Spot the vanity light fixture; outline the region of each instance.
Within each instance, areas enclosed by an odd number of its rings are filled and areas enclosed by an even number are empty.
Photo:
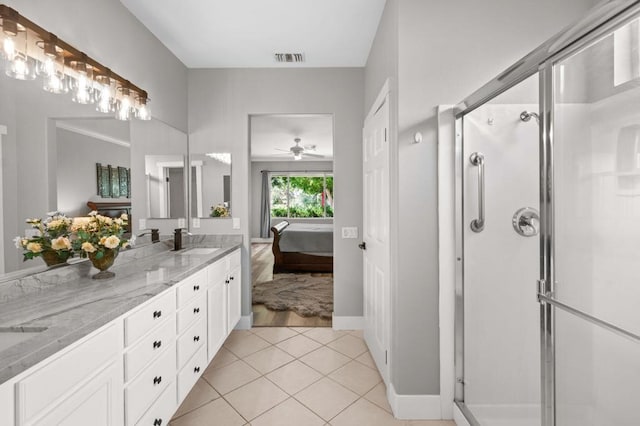
[[[115,113],[117,119],[128,120],[133,116],[141,120],[151,120],[151,115],[147,92],[134,85],[98,62],[21,15],[15,10],[0,3],[0,34],[1,40],[0,57],[4,63],[5,75],[20,80],[32,80],[38,77],[42,78],[42,86],[45,91],[57,94],[71,93],[73,101],[82,104],[96,104],[96,110],[105,113]]]

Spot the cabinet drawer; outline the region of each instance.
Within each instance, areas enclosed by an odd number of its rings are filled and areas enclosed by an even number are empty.
[[[208,281],[209,285],[225,280],[227,275],[228,268],[227,264],[226,257],[220,260],[219,260],[211,265],[207,268],[208,276]]]
[[[179,310],[177,316],[177,326],[178,334],[180,334],[187,329],[190,324],[197,319],[206,317],[206,292],[203,292],[201,295],[197,296],[186,304],[186,306]]]
[[[48,406],[74,387],[120,356],[119,352],[121,335],[116,324],[112,324],[87,340],[80,342],[71,350],[60,356],[53,356],[53,361],[48,362],[17,384],[17,411],[19,424],[27,423]]]
[[[177,285],[177,303],[178,309],[183,307],[193,298],[198,295],[205,293],[207,276],[206,275],[206,270],[202,270],[185,279]]]
[[[173,314],[156,328],[142,338],[124,354],[125,368],[125,381],[129,381],[134,377],[148,365],[150,361],[174,343],[176,336],[175,330],[176,328],[175,315]]]
[[[154,298],[148,303],[131,314],[124,319],[125,335],[125,346],[129,346],[160,323],[170,315],[175,312],[175,294],[173,290],[168,290]]]
[[[169,384],[173,384],[176,373],[176,354],[175,347],[171,346],[164,351],[156,360],[125,388],[125,401],[126,421],[129,426],[134,425]]]
[[[241,265],[241,252],[239,249],[228,255],[229,259],[229,269],[233,270]]]
[[[198,379],[207,367],[207,354],[206,347],[203,345],[196,353],[186,364],[178,375],[178,401],[181,403],[186,397]]]
[[[176,387],[172,384],[167,387],[140,420],[136,424],[136,426],[167,426],[173,414],[177,408],[176,395]]]
[[[185,363],[195,352],[200,347],[206,342],[206,323],[203,317],[201,320],[197,321],[186,331],[180,336],[178,337],[177,346],[177,353],[178,369],[180,369]]]

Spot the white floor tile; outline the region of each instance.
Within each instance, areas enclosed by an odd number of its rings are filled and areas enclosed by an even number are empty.
[[[295,398],[324,419],[328,421],[359,398],[358,395],[329,379],[323,378],[295,395]]]
[[[289,397],[289,399],[251,421],[251,426],[323,426],[326,422],[294,399]]]
[[[277,385],[290,395],[292,395],[300,391],[323,377],[320,373],[308,366],[297,360],[296,360],[266,375],[266,377]]]
[[[282,402],[289,397],[286,393],[264,377],[262,377],[226,395],[225,398],[244,418],[251,420]]]

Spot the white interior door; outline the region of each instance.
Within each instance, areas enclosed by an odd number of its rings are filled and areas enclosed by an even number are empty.
[[[388,382],[388,356],[390,321],[390,293],[389,202],[389,112],[388,92],[383,92],[378,98],[371,113],[366,118],[363,134],[363,242],[364,294],[365,340],[384,380]]]

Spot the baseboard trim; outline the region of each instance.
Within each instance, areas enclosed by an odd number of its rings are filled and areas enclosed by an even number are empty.
[[[335,330],[360,330],[364,328],[364,317],[360,316],[336,316],[335,313],[332,317],[332,328]]]
[[[251,243],[273,243],[273,238],[251,238]]]
[[[441,420],[441,400],[440,395],[405,395],[397,394],[392,382],[387,388],[387,397],[394,415],[397,419],[408,420]]]
[[[457,405],[458,404],[453,404],[453,419],[457,426],[471,426],[464,416],[463,414]]]
[[[241,316],[241,317],[236,326],[235,329],[242,330],[248,330],[252,328],[253,322],[253,312],[251,312],[250,315],[245,316]]]

